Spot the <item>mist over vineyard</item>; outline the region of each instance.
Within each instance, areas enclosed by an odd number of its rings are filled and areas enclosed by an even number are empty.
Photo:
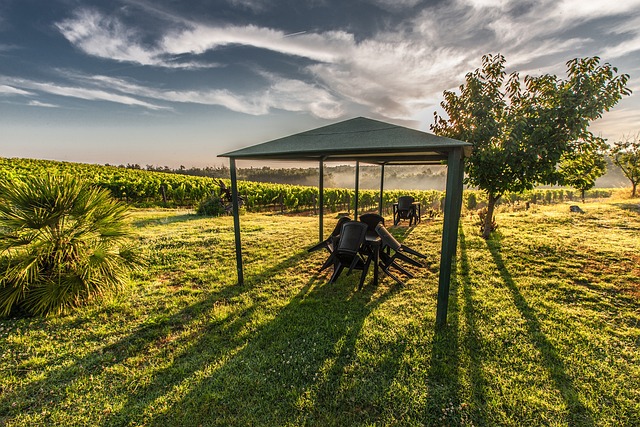
[[[444,191],[446,182],[446,166],[431,165],[427,166],[389,166],[385,167],[384,184],[386,189],[407,190],[433,190]],[[248,181],[309,186],[318,186],[318,168],[275,168],[268,166],[261,167],[238,167],[238,179]],[[183,166],[173,169],[167,166],[146,165],[144,168],[137,164],[126,164],[118,167],[137,169],[143,169],[152,171],[218,178],[229,178],[229,169],[225,166],[213,166],[202,168],[191,167],[187,168]],[[324,182],[326,187],[341,188],[353,188],[355,184],[355,167],[351,165],[340,165],[336,166],[326,165],[324,171],[325,176]],[[620,188],[629,185],[621,170],[607,157],[607,173],[596,181],[595,188]],[[379,190],[381,169],[379,166],[361,165],[359,188],[367,190]]]

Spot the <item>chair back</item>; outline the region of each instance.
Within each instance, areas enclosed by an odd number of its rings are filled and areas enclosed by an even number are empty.
[[[394,237],[384,226],[383,224],[378,224],[375,229],[375,230],[380,237],[383,247],[387,246],[394,250],[394,251],[398,251],[402,246]]]
[[[344,216],[345,217],[340,217],[334,229],[331,234],[331,237],[335,237],[339,235],[341,231],[342,227],[343,224],[349,221],[351,221],[351,218]]]
[[[368,214],[364,214],[359,217],[360,221],[361,222],[367,225],[368,229],[368,231],[375,231],[377,225],[381,223],[384,224],[384,218],[381,216],[377,214],[373,213],[366,213]]]
[[[398,198],[398,210],[403,211],[405,211],[411,209],[413,203],[414,203],[415,199],[411,196],[402,196]]]
[[[340,254],[347,254],[356,255],[362,244],[364,243],[366,234],[368,228],[366,224],[355,221],[348,221],[343,224],[340,234],[340,237],[336,251]]]

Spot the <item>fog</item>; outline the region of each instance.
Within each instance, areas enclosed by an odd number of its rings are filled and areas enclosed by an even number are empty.
[[[446,186],[446,166],[432,165],[430,166],[386,166],[384,177],[384,188],[391,190],[395,189],[404,190],[444,190]],[[325,187],[350,188],[354,188],[355,184],[355,167],[351,166],[341,166],[335,167],[325,168]],[[361,166],[359,185],[361,189],[369,189],[374,190],[380,188],[381,166]]]

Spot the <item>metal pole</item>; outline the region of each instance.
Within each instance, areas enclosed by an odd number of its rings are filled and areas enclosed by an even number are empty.
[[[379,197],[379,202],[378,213],[381,217],[382,216],[383,206],[383,199],[384,179],[385,165],[384,162],[381,166],[380,190]]]
[[[440,267],[436,319],[436,326],[441,327],[446,326],[450,285],[451,271],[453,260],[455,256],[457,243],[459,220],[461,211],[464,167],[462,157],[462,149],[457,148],[449,153],[447,165],[447,180],[445,197],[444,216]]]
[[[323,221],[324,199],[324,158],[321,158],[319,164],[319,196],[318,200],[319,208],[319,242],[323,241],[323,227],[324,229]]]
[[[359,193],[359,163],[360,162],[356,161],[355,176],[355,203],[354,216],[354,220],[358,220],[358,215]]]
[[[237,186],[237,180],[235,159],[230,157],[230,173],[231,179],[232,201],[234,224],[235,245],[236,253],[236,263],[238,284],[241,285],[244,283],[243,270],[242,254],[240,230],[239,211],[239,202]]]

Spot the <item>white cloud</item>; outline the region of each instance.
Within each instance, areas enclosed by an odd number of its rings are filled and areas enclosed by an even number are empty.
[[[0,95],[32,95],[32,93],[21,89],[18,89],[14,87],[6,85],[0,85]]]
[[[169,102],[190,103],[225,107],[230,110],[252,115],[261,115],[269,113],[273,109],[280,109],[288,111],[308,111],[320,118],[335,118],[342,114],[342,107],[340,102],[326,90],[300,80],[286,79],[267,73],[262,73],[269,83],[265,89],[247,95],[233,92],[225,89],[207,89],[183,91],[173,90],[161,90],[106,76],[91,76],[83,79],[102,86],[104,90],[116,90],[142,97]]]
[[[607,139],[611,142],[619,140],[625,135],[635,134],[640,131],[640,110],[631,106],[627,107],[624,105],[630,105],[629,98],[622,100],[619,107],[605,113],[602,118],[594,122],[590,127],[590,131]]]
[[[313,62],[304,69],[312,79],[308,82],[269,75],[265,87],[250,94],[208,88],[190,91],[161,91],[124,81],[110,80],[102,75],[103,91],[118,91],[120,96],[129,95],[171,102],[217,105],[248,114],[265,114],[273,108],[295,111],[308,111],[319,117],[337,117],[350,102],[365,107],[381,115],[396,118],[418,117],[436,105],[443,90],[457,87],[463,80],[464,74],[480,66],[480,57],[487,53],[504,53],[509,67],[564,71],[564,62],[572,57],[600,54],[605,59],[625,55],[640,49],[640,31],[633,13],[639,10],[640,0],[607,3],[605,8],[600,1],[572,0],[547,0],[527,2],[512,0],[457,0],[432,6],[396,27],[363,40],[346,31],[305,32],[290,36],[281,30],[253,25],[210,25],[182,20],[174,20],[165,32],[154,39],[126,26],[116,18],[86,9],[56,25],[68,40],[87,54],[136,64],[166,67],[197,67],[197,62],[182,63],[175,58],[196,56],[224,47],[239,45],[263,49],[289,56],[305,58]],[[627,40],[614,42],[576,35],[580,25],[609,16],[627,22],[608,30],[609,34],[624,34]],[[396,4],[398,8],[415,6],[415,0],[404,0],[399,3],[388,0],[369,0],[380,5]],[[262,1],[228,0],[256,11],[266,4]],[[607,29],[598,29],[605,36]],[[599,51],[591,51],[598,45]]]
[[[100,89],[95,89],[77,86],[69,86],[48,82],[40,82],[31,80],[14,78],[5,76],[0,76],[0,80],[10,83],[13,86],[17,86],[23,89],[18,89],[26,94],[33,95],[33,93],[23,90],[28,89],[32,91],[38,91],[60,96],[95,101],[107,101],[132,106],[138,106],[153,110],[169,110],[171,108],[150,103],[133,97],[128,95],[124,95]],[[9,86],[0,86],[3,87],[11,87]]]
[[[57,108],[58,106],[53,104],[41,102],[36,100],[31,100],[33,101],[29,101],[28,104],[30,106],[42,107],[49,108]]]
[[[246,26],[234,26],[214,27],[202,25],[195,25],[191,29],[168,33],[163,39],[161,44],[164,51],[170,54],[182,54],[186,53],[199,54],[224,46],[233,45],[242,45],[265,49],[284,54],[303,57],[322,62],[334,62],[340,57],[348,54],[354,43],[353,35],[345,32],[336,31],[326,32],[321,34],[309,33],[288,37],[284,32],[267,28],[252,25]]]
[[[205,68],[217,67],[219,64],[209,64],[193,62],[182,63],[177,58],[168,56],[162,51],[144,46],[141,42],[143,36],[137,31],[127,27],[115,17],[106,16],[94,10],[86,9],[80,9],[75,13],[74,17],[55,24],[58,29],[71,43],[84,52],[90,55],[122,62],[129,62],[138,64],[182,69]]]
[[[600,55],[606,58],[617,58],[636,52],[640,51],[640,6],[639,8],[639,13],[632,19],[630,19],[614,27],[610,28],[609,32],[612,34],[626,36],[626,39],[615,45],[606,47]]]
[[[156,111],[173,109],[158,103],[186,103],[225,107],[230,110],[251,115],[264,115],[275,109],[298,112],[307,111],[320,118],[332,119],[340,116],[343,112],[342,103],[328,91],[315,85],[294,79],[287,79],[268,73],[261,73],[268,83],[264,89],[247,94],[237,93],[224,89],[178,90],[159,89],[122,79],[101,75],[88,76],[70,72],[60,72],[63,77],[73,83],[66,85],[0,76],[0,81],[31,90],[32,92],[6,85],[0,85],[0,96],[4,92],[15,94],[36,96],[38,91],[61,96],[96,101],[107,101],[132,106],[137,106]],[[38,106],[55,106],[38,101],[30,101],[29,105]]]

